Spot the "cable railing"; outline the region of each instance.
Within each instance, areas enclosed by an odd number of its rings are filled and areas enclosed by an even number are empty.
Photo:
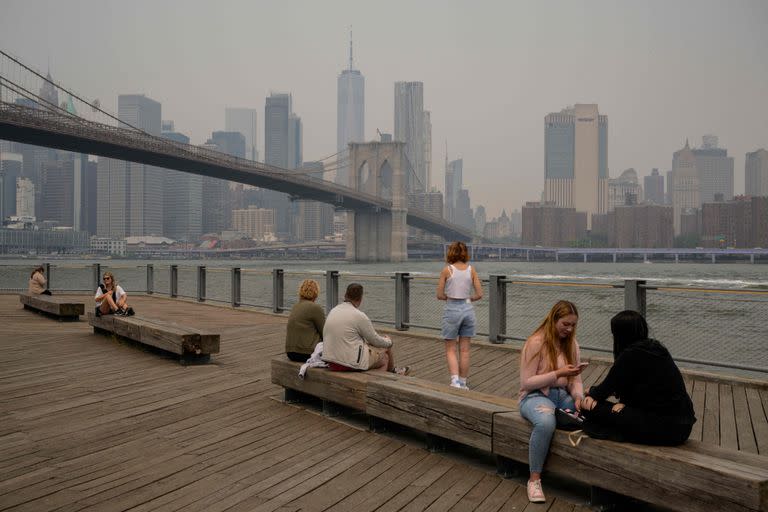
[[[522,280],[495,274],[483,279],[484,299],[474,304],[477,321],[477,336],[493,343],[521,344],[538,326],[553,304],[562,299],[573,301],[579,310],[578,338],[582,350],[599,354],[611,354],[610,318],[621,310],[630,309],[646,315],[653,337],[663,341],[678,362],[701,366],[768,373],[768,355],[764,349],[764,323],[768,315],[768,290],[651,286],[641,279],[612,283]],[[143,265],[102,262],[91,264],[46,264],[48,287],[55,292],[93,292],[105,271],[110,271],[127,291],[194,301],[224,304],[234,308],[249,307],[286,315],[298,300],[298,288],[304,279],[318,281],[321,293],[317,301],[327,313],[342,300],[346,287],[353,282],[363,285],[365,292],[361,307],[375,323],[404,331],[412,330],[439,336],[444,303],[436,299],[437,276],[399,272],[380,274],[328,271],[297,271],[215,267],[200,265]],[[26,291],[31,267],[18,265],[0,265],[0,292]]]

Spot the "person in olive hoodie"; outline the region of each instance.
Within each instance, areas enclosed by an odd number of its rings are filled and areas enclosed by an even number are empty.
[[[322,341],[322,334],[325,322],[325,315],[321,306],[315,302],[319,294],[319,286],[316,281],[308,279],[302,282],[299,288],[299,300],[292,308],[287,322],[285,350],[289,360],[304,363],[310,358],[318,342]]]
[[[603,381],[599,385],[591,387],[581,404],[581,413],[585,416],[584,430],[589,436],[650,445],[679,445],[687,440],[696,420],[692,402],[688,394],[681,374],[667,349],[659,341],[648,338],[648,326],[643,316],[634,311],[627,310],[617,314],[611,320],[611,329],[614,341],[614,364]],[[617,403],[606,401],[612,395],[618,399]]]

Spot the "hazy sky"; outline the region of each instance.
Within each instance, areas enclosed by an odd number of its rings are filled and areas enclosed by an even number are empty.
[[[0,5],[0,47],[41,70],[50,66],[54,79],[115,111],[118,93],[144,93],[162,103],[163,118],[175,120],[176,128],[200,144],[224,125],[225,106],[252,107],[259,111],[259,151],[263,158],[263,103],[270,90],[293,92],[294,111],[303,118],[305,161],[321,158],[336,152],[336,78],[347,62],[349,24],[353,27],[356,66],[366,79],[366,139],[393,130],[394,81],[424,81],[424,107],[432,112],[433,158],[432,183],[443,189],[446,139],[449,159],[463,156],[465,186],[470,189],[473,206],[485,204],[490,217],[540,197],[544,179],[544,115],[575,103],[598,103],[601,114],[609,116],[609,167],[612,178],[631,166],[643,177],[655,166],[663,172],[671,167],[672,154],[689,138],[697,146],[706,132],[716,134],[735,159],[735,191],[744,191],[744,154],[768,145],[768,4],[765,0],[543,1],[288,1],[104,0],[82,1],[1,0]]]

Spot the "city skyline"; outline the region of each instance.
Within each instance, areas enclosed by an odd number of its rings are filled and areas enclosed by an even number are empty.
[[[759,51],[767,46],[768,35],[758,29],[768,21],[768,7],[757,1],[733,5],[705,2],[631,4],[622,2],[559,3],[548,9],[534,4],[493,4],[481,11],[461,3],[394,4],[393,13],[382,11],[373,23],[368,6],[345,2],[294,5],[233,3],[233,8],[219,11],[192,6],[180,20],[178,3],[120,5],[78,1],[78,7],[42,1],[8,1],[0,24],[0,46],[42,69],[49,63],[53,77],[115,111],[118,94],[141,92],[163,104],[164,117],[175,120],[177,130],[190,136],[193,143],[203,143],[212,131],[223,129],[225,107],[262,109],[269,90],[291,91],[303,121],[304,153],[310,160],[333,153],[336,147],[335,122],[336,77],[347,61],[347,25],[355,27],[356,66],[366,77],[365,140],[375,139],[377,130],[393,133],[392,88],[396,81],[412,80],[424,82],[424,109],[431,112],[433,143],[432,162],[444,162],[443,139],[465,162],[465,186],[471,193],[473,206],[484,204],[490,218],[540,197],[544,173],[541,117],[566,105],[594,101],[611,120],[608,161],[610,178],[634,167],[642,178],[658,167],[663,174],[670,169],[670,155],[685,142],[713,132],[734,159],[734,194],[744,192],[744,155],[768,144],[768,117],[764,97],[768,68]],[[214,45],[194,35],[213,25],[225,28]],[[398,38],[390,38],[388,25],[406,5],[411,16],[398,20]],[[171,34],[163,48],[154,47],[144,32]],[[92,29],[86,37],[72,37],[71,26],[82,22]],[[289,42],[277,52],[270,41],[282,32]],[[433,168],[433,184],[444,183],[442,164]],[[291,33],[284,22],[268,24],[266,19],[292,19]],[[25,31],[26,20],[37,22],[41,30]],[[719,73],[712,75],[710,67],[717,62]],[[621,45],[606,45],[605,41],[626,41]],[[249,18],[257,30],[246,30]]]

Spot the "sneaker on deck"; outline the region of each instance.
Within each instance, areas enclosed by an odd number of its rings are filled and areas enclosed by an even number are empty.
[[[462,385],[459,379],[457,378],[452,378],[450,383],[450,387],[462,389]]]
[[[402,367],[396,367],[393,369],[393,373],[406,376],[410,374],[411,369],[410,366],[406,366]]]
[[[546,501],[545,496],[542,488],[541,479],[533,481],[528,481],[527,486],[527,493],[529,501],[533,503],[543,503]]]

